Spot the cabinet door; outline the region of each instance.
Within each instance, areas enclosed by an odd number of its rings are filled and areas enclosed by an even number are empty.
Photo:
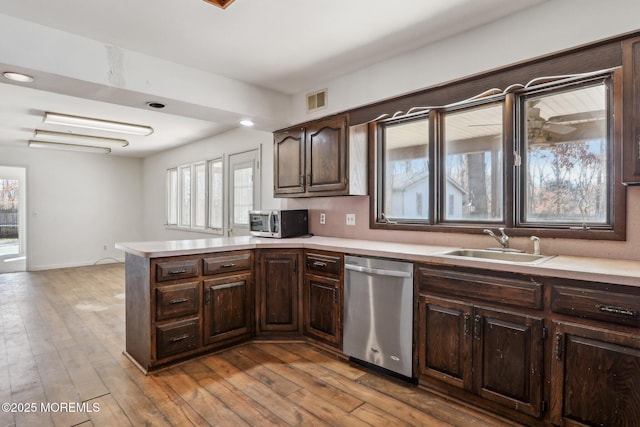
[[[340,279],[331,278],[307,274],[305,277],[304,296],[305,334],[306,334],[336,346],[340,346],[342,337],[341,324],[341,294],[342,288]]]
[[[556,341],[551,366],[551,416],[553,424],[567,426],[637,426],[640,421],[640,336],[637,332],[625,333],[561,322],[554,322],[553,336]]]
[[[472,381],[471,333],[472,305],[465,303],[429,296],[421,295],[419,303],[419,324],[418,328],[419,340],[419,374],[437,379],[461,388],[471,389]]]
[[[304,183],[305,175],[304,129],[298,128],[274,133],[274,195],[282,195],[304,193],[305,189]]]
[[[306,191],[310,193],[321,192],[334,192],[347,191],[347,148],[346,115],[341,117],[322,121],[311,124],[306,130]]]
[[[230,339],[242,335],[250,335],[252,322],[252,306],[251,302],[252,288],[252,275],[248,273],[239,275],[229,276],[204,281],[204,308],[203,312],[204,326],[204,341],[205,345]]]
[[[260,260],[259,295],[260,307],[258,316],[260,331],[285,332],[302,332],[301,323],[299,319],[300,306],[302,302],[299,298],[299,284],[302,279],[299,273],[302,256],[302,251],[272,250],[266,250],[260,252]]]
[[[483,397],[524,413],[537,417],[541,416],[543,361],[543,319],[492,309],[474,307],[474,342],[473,347],[474,369],[474,392]]]
[[[630,184],[640,184],[640,38],[634,38],[622,42],[623,58],[623,86],[624,117],[623,121],[624,125],[623,150],[623,183]]]

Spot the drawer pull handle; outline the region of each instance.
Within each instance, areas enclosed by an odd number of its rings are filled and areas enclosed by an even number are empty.
[[[169,341],[173,343],[177,342],[190,338],[190,335],[188,334],[184,334],[182,335],[170,338],[170,340]]]
[[[181,269],[179,270],[173,270],[169,271],[170,276],[171,275],[182,274],[187,273],[187,270],[185,269]]]
[[[618,307],[606,305],[599,304],[595,306],[602,312],[617,314],[630,316],[634,317],[638,317],[639,314],[637,310],[630,309],[622,307]]]
[[[183,303],[189,301],[189,299],[187,298],[182,297],[180,298],[173,299],[169,301],[169,304],[176,304]]]
[[[235,281],[237,282],[232,282],[225,284],[212,287],[216,290],[231,288],[245,285],[246,282],[244,281]]]
[[[231,268],[236,267],[236,264],[234,263],[230,263],[226,264],[222,264],[221,267],[222,268]]]
[[[315,261],[313,264],[313,266],[318,267],[323,267],[321,268],[327,267],[327,264],[324,262],[319,261]]]

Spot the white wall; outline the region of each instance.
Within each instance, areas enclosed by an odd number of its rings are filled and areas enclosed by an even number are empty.
[[[280,200],[273,198],[273,138],[271,133],[242,128],[238,128],[215,136],[145,158],[143,164],[144,174],[144,196],[143,200],[144,208],[144,240],[169,240],[203,238],[213,237],[216,235],[180,230],[168,229],[164,226],[166,219],[165,197],[166,171],[170,168],[199,161],[214,159],[226,155],[250,150],[262,146],[261,173],[261,208],[268,209],[280,207]]]
[[[301,123],[316,117],[347,110],[435,85],[561,50],[574,47],[639,29],[640,2],[636,0],[551,0],[495,22],[362,69],[328,82],[307,89],[292,97],[293,123]],[[328,87],[328,108],[312,115],[306,114],[306,93]]]
[[[0,14],[0,40],[20,40],[20,43],[0,43],[0,56],[3,63],[34,72],[48,74],[47,79],[39,79],[38,84],[39,89],[50,90],[50,83],[63,84],[68,95],[85,96],[89,87],[92,99],[108,102],[122,103],[139,108],[141,102],[153,99],[171,104],[175,111],[184,109],[185,113],[197,114],[201,118],[210,117],[219,123],[234,125],[242,118],[250,117],[259,125],[267,129],[282,123],[289,112],[289,97],[281,93],[170,61],[132,51],[46,26]]]
[[[2,148],[0,158],[1,165],[27,167],[27,270],[38,270],[91,264],[107,258],[123,258],[122,252],[113,248],[116,242],[126,240],[138,240],[142,238],[142,161],[138,159],[101,155],[51,151],[22,148]]]
[[[296,94],[293,98],[293,123],[301,123],[316,117],[347,110],[479,73],[640,29],[640,3],[636,0],[551,0],[540,5],[462,34],[446,39],[397,57],[370,66]],[[458,233],[423,233],[369,229],[369,197],[343,197],[341,198],[291,199],[284,202],[286,208],[308,208],[310,212],[310,231],[317,235],[470,247],[483,247],[487,245],[487,236]],[[547,253],[569,255],[640,260],[640,253],[636,249],[640,242],[640,223],[637,214],[640,204],[640,187],[628,187],[627,192],[627,240],[618,242],[565,239],[543,239],[543,250]],[[307,115],[305,94],[324,87],[328,88],[329,107],[314,115]],[[531,251],[531,242],[526,238],[515,238],[512,246]],[[346,213],[357,213],[356,226],[345,226]],[[319,225],[320,213],[326,213],[326,224]]]

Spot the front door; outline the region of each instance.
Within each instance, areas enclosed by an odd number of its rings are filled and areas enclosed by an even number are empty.
[[[25,237],[26,225],[26,213],[25,209],[26,193],[26,188],[25,184],[26,172],[25,168],[0,166],[0,273],[22,271],[26,271],[26,241]]]
[[[229,176],[227,181],[229,184],[228,192],[229,196],[229,221],[228,236],[236,236],[249,235],[249,210],[260,208],[260,148],[246,152],[229,155]]]

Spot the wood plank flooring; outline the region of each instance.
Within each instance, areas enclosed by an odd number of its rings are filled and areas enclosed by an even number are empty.
[[[278,425],[321,426],[486,426],[515,425],[401,382],[368,371],[303,342],[254,342],[178,365],[148,376],[143,375],[122,353],[124,346],[124,268],[121,264],[27,273],[0,273],[0,402],[13,405],[0,411],[0,426],[263,426]]]

